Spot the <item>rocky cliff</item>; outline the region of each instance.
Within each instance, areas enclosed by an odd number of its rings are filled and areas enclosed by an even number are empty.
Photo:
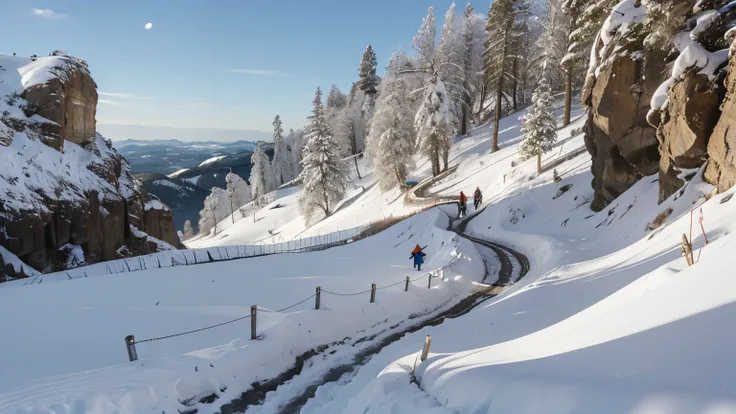
[[[45,272],[57,270],[180,246],[173,223],[171,211],[156,198],[147,193],[133,176],[127,163],[105,138],[95,132],[95,117],[97,101],[96,85],[83,60],[69,56],[54,56],[33,60],[12,56],[0,56],[0,199],[0,245],[6,253],[0,257],[0,269],[9,277],[27,277],[34,269]]]
[[[736,93],[736,80],[729,74],[729,83],[724,86],[723,81],[734,62],[729,63],[728,45],[731,36],[726,35],[734,20],[733,7],[717,1],[688,1],[680,2],[624,0],[614,8],[602,28],[591,55],[592,60],[583,94],[583,101],[589,109],[586,127],[586,143],[593,160],[595,198],[590,207],[599,211],[643,176],[658,174],[660,202],[672,195],[710,159],[705,177],[724,191],[736,182],[736,168],[730,148],[728,132],[736,116],[725,91]],[[666,42],[663,26],[653,18],[647,21],[647,10],[658,6],[677,28]]]

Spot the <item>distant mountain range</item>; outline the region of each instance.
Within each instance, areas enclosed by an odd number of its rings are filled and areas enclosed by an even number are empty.
[[[248,141],[239,141],[233,142],[197,141],[185,142],[177,139],[155,140],[142,140],[128,139],[112,143],[128,161],[134,174],[141,180],[148,191],[157,196],[172,209],[176,229],[181,230],[185,221],[190,219],[196,230],[199,212],[203,207],[203,202],[213,187],[226,188],[225,176],[231,171],[247,181],[250,176],[251,165],[250,160],[256,143]],[[267,142],[265,149],[271,159],[273,156],[273,145]]]

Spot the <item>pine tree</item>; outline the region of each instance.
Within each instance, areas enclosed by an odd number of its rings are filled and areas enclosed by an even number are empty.
[[[561,63],[568,50],[568,37],[570,18],[563,10],[563,0],[547,0],[545,14],[539,19],[541,26],[541,33],[534,45],[534,51],[529,70],[533,73],[545,73],[541,65],[546,65],[547,69],[546,73],[552,92],[560,90],[564,85],[566,89],[572,75],[570,68]],[[563,121],[563,126],[569,124],[570,120],[569,102],[566,102],[565,115]],[[566,99],[570,99],[571,89],[566,94]]]
[[[233,213],[241,207],[252,201],[252,195],[251,188],[248,183],[235,173],[229,172],[226,177],[226,189],[230,204],[230,212],[232,216],[232,222],[235,222]]]
[[[226,218],[231,213],[228,193],[224,190],[217,187],[213,187],[210,194],[204,199],[204,207],[200,214],[199,224],[200,232],[208,232],[214,228],[214,234],[217,234],[217,224]]]
[[[483,46],[485,42],[485,19],[480,15],[476,14],[470,2],[465,9],[463,18],[462,45],[462,51],[464,79],[464,89],[462,99],[462,108],[460,123],[460,134],[465,135],[471,122],[472,115],[476,102],[478,102],[478,112],[482,112],[482,104],[485,100],[486,94],[486,90],[482,72],[483,62]]]
[[[567,113],[566,120],[569,116],[573,84],[576,78],[581,78],[585,81],[583,76],[575,76],[584,74],[590,63],[591,49],[604,21],[612,8],[618,2],[614,0],[564,0],[563,7],[564,13],[571,17],[569,27],[568,47],[566,55],[562,58],[561,63],[566,71],[566,82],[565,111]]]
[[[252,199],[256,200],[271,191],[274,182],[272,173],[273,171],[268,156],[263,149],[263,142],[258,142],[251,158],[251,166],[250,181],[252,192]]]
[[[523,52],[519,49],[527,28],[526,19],[528,12],[528,5],[525,0],[496,0],[492,4],[490,9],[486,27],[488,38],[485,53],[485,65],[486,81],[496,93],[495,103],[495,114],[492,144],[492,152],[498,151],[498,132],[499,122],[502,115],[502,103],[507,81],[512,85],[514,100],[516,100],[516,74],[518,70],[518,62],[517,57]],[[515,101],[513,107],[518,106]]]
[[[308,130],[307,141],[304,151],[302,163],[303,169],[301,179],[304,188],[300,202],[301,211],[310,222],[320,210],[326,216],[330,215],[335,204],[344,197],[347,184],[347,177],[342,165],[337,143],[325,119],[322,103],[322,91],[318,88],[315,95],[313,112]]]
[[[434,177],[441,172],[440,156],[448,152],[452,141],[451,125],[454,119],[450,107],[450,100],[444,84],[437,73],[431,77],[430,86],[426,88],[424,99],[415,117],[414,124],[417,137],[419,150],[430,159]],[[447,167],[447,159],[445,159],[445,170]]]
[[[190,220],[186,220],[183,227],[183,239],[186,240],[191,238],[195,236],[194,231],[192,224]]]
[[[371,45],[368,45],[363,53],[359,68],[359,85],[361,90],[367,95],[373,95],[377,94],[378,78],[376,74],[377,64],[377,59]]]
[[[367,150],[374,160],[375,172],[382,189],[386,190],[405,181],[409,171],[414,168],[413,154],[415,146],[415,140],[413,128],[413,115],[408,99],[409,91],[404,77],[399,72],[406,67],[407,60],[404,54],[400,53],[394,55],[389,62],[386,75],[382,83],[380,97],[377,103],[372,129],[367,138]]]
[[[330,89],[327,99],[326,104],[326,108],[342,109],[347,103],[347,97],[337,86],[333,84]],[[375,68],[374,70],[374,77],[375,75]]]
[[[275,182],[275,187],[280,186],[287,182],[291,181],[294,177],[291,159],[291,155],[288,152],[288,147],[284,142],[283,135],[282,123],[279,115],[276,116],[273,122],[274,130],[273,140],[274,144],[274,157],[272,162],[273,170],[273,175]]]
[[[519,155],[524,160],[537,156],[537,173],[541,174],[542,170],[541,165],[541,155],[551,150],[557,138],[556,125],[556,120],[553,113],[554,100],[553,100],[547,75],[549,70],[547,66],[543,65],[543,73],[532,99],[533,104],[522,118],[522,123],[521,130],[524,136],[523,140],[519,145]]]
[[[436,72],[437,67],[435,47],[436,31],[436,26],[433,7],[429,7],[427,14],[423,21],[422,25],[413,40],[412,46],[418,52],[417,61],[420,69],[432,73]]]
[[[365,134],[366,136],[370,130],[375,104],[375,100],[378,84],[378,78],[376,74],[377,63],[377,59],[371,45],[368,45],[363,54],[359,68],[359,76],[358,85],[365,96],[361,108],[361,112]]]
[[[455,3],[453,2],[448,9],[445,15],[445,20],[441,30],[441,38],[437,50],[438,70],[447,90],[450,101],[451,111],[455,118],[451,124],[453,128],[461,117],[462,106],[465,89],[465,75],[463,69],[463,34],[456,16],[455,9]]]

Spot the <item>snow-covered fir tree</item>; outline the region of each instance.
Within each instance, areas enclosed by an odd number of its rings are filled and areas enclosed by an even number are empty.
[[[370,131],[372,119],[374,112],[375,102],[379,80],[376,74],[377,63],[377,59],[371,45],[368,45],[365,50],[362,56],[359,68],[359,77],[358,84],[365,97],[361,109],[365,133],[366,135]]]
[[[575,78],[574,68],[582,68],[581,74],[590,66],[591,49],[604,21],[612,8],[619,1],[615,0],[564,0],[563,9],[566,14],[571,17],[569,32],[569,40],[567,53],[563,58],[561,63],[572,71],[571,83]]]
[[[463,101],[461,106],[460,135],[466,135],[471,121],[478,117],[483,108],[483,104],[487,95],[487,89],[483,77],[483,52],[485,41],[485,18],[474,11],[472,6],[469,2],[463,14],[462,50],[464,79]],[[478,122],[479,118],[474,120]]]
[[[416,114],[414,122],[417,139],[418,148],[421,153],[429,157],[432,167],[433,175],[438,175],[442,170],[440,159],[443,153],[448,153],[452,142],[452,124],[454,117],[451,111],[449,98],[443,82],[436,72],[430,80],[430,85],[426,88],[423,101]],[[446,158],[444,168],[448,167]]]
[[[291,159],[292,157],[288,152],[288,146],[284,143],[283,134],[282,122],[279,115],[276,116],[273,122],[274,130],[273,138],[274,146],[274,157],[272,162],[273,170],[273,177],[275,181],[275,186],[277,187],[292,180],[294,176]]]
[[[310,221],[314,220],[319,212],[329,217],[336,203],[343,198],[347,184],[347,176],[343,168],[337,143],[325,119],[322,103],[322,91],[318,88],[313,102],[314,106],[308,129],[302,162],[302,172],[301,179],[303,190],[300,200],[300,207],[304,216]]]
[[[486,27],[487,35],[487,41],[485,51],[485,67],[486,81],[490,88],[495,91],[495,110],[492,141],[492,152],[498,151],[498,133],[499,121],[503,114],[502,109],[505,89],[510,89],[513,101],[513,107],[517,108],[516,95],[518,64],[518,59],[522,54],[523,38],[527,31],[526,18],[528,14],[528,5],[526,0],[496,0],[491,5]]]
[[[521,131],[525,139],[519,143],[519,154],[523,161],[535,156],[537,157],[537,173],[541,174],[541,155],[551,150],[557,138],[556,125],[556,119],[553,114],[554,102],[551,92],[548,77],[546,74],[548,70],[547,66],[543,65],[544,72],[534,93],[532,99],[532,105],[522,118]]]
[[[381,188],[385,190],[403,183],[406,179],[408,173],[414,166],[414,159],[412,155],[415,148],[415,137],[413,127],[413,114],[408,98],[410,92],[407,87],[406,80],[399,72],[406,67],[407,63],[405,53],[394,54],[388,65],[386,75],[382,82],[380,95],[376,108],[371,131],[367,138],[367,149],[374,161],[374,170],[379,181]]]
[[[376,74],[377,64],[377,57],[371,45],[368,45],[363,53],[359,68],[359,88],[367,95],[375,95],[377,92],[378,82],[378,78]]]
[[[462,28],[455,11],[455,3],[453,2],[448,9],[445,15],[445,20],[441,30],[441,38],[437,50],[438,69],[450,99],[450,104],[451,110],[456,119],[452,123],[453,128],[461,117],[462,106],[465,89],[465,75],[463,69],[463,35]]]
[[[418,69],[424,70],[432,74],[437,68],[435,44],[436,34],[436,26],[433,7],[429,7],[427,14],[418,32],[413,39],[412,46],[417,52],[417,57]]]
[[[250,185],[237,174],[231,172],[226,175],[226,190],[229,198],[231,213],[236,211],[241,207],[252,201],[252,194]],[[233,214],[233,224],[235,219]]]
[[[292,167],[295,177],[299,176],[301,172],[301,164],[303,149],[306,143],[305,140],[305,133],[304,129],[299,129],[295,130],[291,129],[288,137],[287,138],[287,142],[290,142],[291,152],[293,159]]]
[[[347,103],[348,99],[346,95],[335,85],[333,84],[330,89],[327,99],[326,104],[326,108],[333,108],[338,110],[344,108]]]
[[[214,229],[214,234],[218,233],[217,224],[218,223],[226,218],[231,214],[229,197],[227,191],[217,187],[213,187],[210,194],[205,198],[203,210],[200,211],[199,226],[201,233],[209,232]]]
[[[195,236],[194,231],[192,224],[190,220],[186,220],[183,226],[183,232],[182,230],[183,240],[186,240],[191,238]]]
[[[273,169],[269,160],[268,156],[263,149],[263,142],[258,142],[251,158],[251,166],[250,180],[253,200],[256,200],[269,192],[273,189],[274,185]]]

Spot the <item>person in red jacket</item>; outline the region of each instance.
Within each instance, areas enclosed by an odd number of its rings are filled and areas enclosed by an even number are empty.
[[[460,192],[459,200],[460,216],[463,217],[466,215],[467,207],[467,203],[468,199],[466,195],[465,195],[463,191]]]

